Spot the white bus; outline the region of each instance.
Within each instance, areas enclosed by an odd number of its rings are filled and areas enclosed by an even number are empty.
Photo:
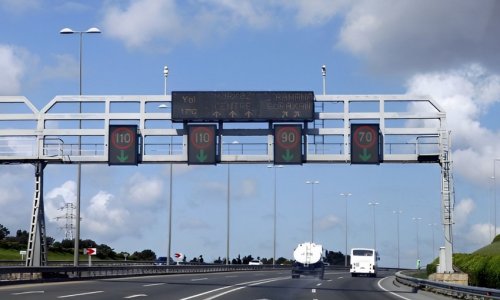
[[[360,274],[364,274],[372,277],[376,277],[377,267],[377,261],[380,259],[377,252],[373,249],[365,248],[351,248],[350,267],[350,272],[352,277],[356,277]]]

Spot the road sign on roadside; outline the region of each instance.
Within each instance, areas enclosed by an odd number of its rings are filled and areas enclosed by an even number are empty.
[[[351,164],[379,164],[381,160],[380,149],[380,143],[379,124],[351,124]]]
[[[83,251],[84,255],[96,255],[97,251],[97,249],[95,248],[84,248]]]
[[[137,125],[110,125],[109,128],[108,159],[108,165],[138,165],[138,158]]]

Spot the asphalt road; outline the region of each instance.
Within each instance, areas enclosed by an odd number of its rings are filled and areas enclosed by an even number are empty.
[[[444,297],[426,293],[413,293],[409,287],[394,285],[393,274],[389,272],[379,272],[378,278],[362,277],[352,278],[348,272],[342,271],[326,271],[324,281],[314,278],[302,277],[298,279],[292,279],[290,271],[268,271],[236,272],[201,274],[185,274],[141,277],[113,279],[93,280],[74,282],[14,285],[0,287],[0,299],[36,300],[53,299],[104,299],[148,299],[205,300],[216,299],[221,300],[234,299],[241,300],[250,299],[254,300],[275,299],[305,299],[310,300],[319,299],[368,299],[372,300],[383,299],[403,299],[412,300],[435,299],[449,299]]]

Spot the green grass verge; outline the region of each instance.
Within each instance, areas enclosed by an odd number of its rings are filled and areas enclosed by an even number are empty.
[[[48,256],[48,260],[51,261],[73,261],[75,256],[71,253],[63,252],[59,252],[49,251]],[[19,254],[19,250],[11,249],[4,249],[0,248],[0,260],[17,260],[21,261],[21,255]],[[84,260],[88,259],[87,255],[80,255],[78,260]],[[98,258],[94,257],[93,256],[92,260],[99,260]]]

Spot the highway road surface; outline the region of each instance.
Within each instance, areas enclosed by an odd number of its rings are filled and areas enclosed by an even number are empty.
[[[290,270],[273,270],[271,271],[233,272],[202,274],[182,274],[112,279],[88,280],[84,281],[17,285],[0,286],[0,299],[33,300],[58,299],[81,300],[139,299],[150,300],[154,299],[169,300],[209,300],[213,299],[222,300],[234,299],[241,300],[249,299],[254,300],[277,300],[351,299],[358,300],[397,299],[417,300],[432,299],[450,299],[442,296],[421,292],[415,293],[408,287],[394,284],[393,272],[379,272],[378,278],[362,277],[352,278],[348,272],[331,270],[325,272],[325,280],[309,277],[304,277],[292,280]]]

